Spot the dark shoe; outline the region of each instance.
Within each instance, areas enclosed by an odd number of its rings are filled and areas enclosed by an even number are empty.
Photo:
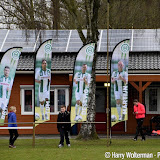
[[[137,141],[137,139],[136,138],[132,138],[133,141]]]
[[[144,138],[143,137],[141,141],[145,141],[146,140],[145,137]]]
[[[12,148],[12,145],[9,145],[9,148]]]

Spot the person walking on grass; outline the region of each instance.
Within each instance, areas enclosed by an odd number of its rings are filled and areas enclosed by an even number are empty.
[[[58,115],[57,122],[63,122],[61,123],[57,123],[57,128],[60,133],[60,142],[58,146],[60,148],[64,146],[64,135],[65,137],[67,146],[70,147],[70,143],[68,135],[68,133],[70,130],[70,125],[71,127],[70,123],[62,123],[65,122],[70,122],[70,116],[69,112],[66,111],[66,107],[65,106],[61,106],[61,110]]]
[[[143,134],[142,127],[145,116],[145,109],[144,105],[139,102],[138,101],[136,98],[133,102],[134,106],[134,112],[133,113],[135,116],[137,123],[136,133],[134,138],[133,139],[134,141],[138,141],[137,140],[139,134],[139,132],[142,137],[142,141],[145,141],[145,135]]]
[[[16,146],[14,146],[14,142],[15,142],[19,135],[17,129],[9,129],[10,138],[9,141],[9,148],[16,148]],[[10,109],[10,113],[8,115],[8,123],[16,123],[17,122],[16,113],[16,107],[15,106],[11,106]],[[17,127],[17,124],[8,124],[8,127]]]

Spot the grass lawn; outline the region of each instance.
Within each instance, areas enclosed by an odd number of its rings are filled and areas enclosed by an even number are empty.
[[[9,149],[8,146],[8,140],[2,140],[1,138],[0,143],[0,160],[101,160],[106,159],[104,155],[105,155],[105,152],[110,152],[112,155],[112,152],[121,153],[131,152],[144,153],[154,153],[152,154],[157,156],[157,152],[160,152],[160,139],[148,139],[144,142],[140,141],[141,140],[135,141],[133,141],[129,139],[113,139],[110,147],[106,147],[106,139],[103,139],[91,141],[87,141],[71,140],[71,146],[69,149],[66,145],[62,148],[57,148],[59,140],[57,139],[36,139],[36,144],[35,148],[32,148],[32,140],[30,139],[18,139],[15,144],[18,147],[15,149]],[[160,157],[158,158],[155,156],[151,159],[160,159]],[[112,159],[119,159],[117,158],[109,158]],[[124,159],[127,159],[126,155]]]

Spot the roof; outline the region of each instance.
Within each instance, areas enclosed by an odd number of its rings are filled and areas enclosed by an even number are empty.
[[[30,52],[28,53],[36,52],[37,49],[41,43],[48,39],[52,39],[53,41],[53,45],[52,43],[53,49],[53,53],[76,52],[82,47],[82,43],[76,30],[39,30],[41,31],[33,30],[6,30],[1,29],[0,32],[0,52],[4,52],[8,49],[12,47],[23,47],[22,53],[23,52]],[[160,51],[160,29],[110,29],[109,32],[109,51],[112,52],[114,47],[116,46],[116,44],[125,39],[130,39],[132,40],[131,47],[133,52],[159,51]],[[97,49],[98,52],[107,52],[107,30],[99,30],[99,39]],[[83,30],[84,35],[86,36],[86,30]]]
[[[142,53],[136,52],[131,52],[129,58],[129,73],[145,73],[143,72],[151,73],[155,72],[159,73],[160,71],[160,52],[140,52]],[[53,72],[59,72],[64,73],[62,72],[72,73],[73,71],[75,58],[76,58],[77,53],[53,53],[52,56],[52,68],[51,68]],[[33,71],[34,69],[34,53],[26,54],[22,53],[20,57],[17,69],[17,71]],[[103,52],[104,53],[100,52],[97,55],[96,68],[96,72],[99,73],[106,73],[107,71],[107,54]],[[111,54],[110,52],[109,61],[110,62],[111,58]],[[110,67],[110,63],[109,64],[109,69]]]
[[[41,43],[48,39],[53,39],[52,62],[52,72],[69,73],[73,72],[74,63],[78,50],[82,47],[82,43],[76,30],[43,30],[38,31],[34,30],[0,30],[0,52],[3,53],[8,49],[12,47],[23,47],[22,53],[20,57],[17,69],[18,72],[27,73],[27,71],[32,72],[34,71],[34,56],[37,50]],[[111,58],[111,53],[116,45],[116,44],[125,39],[131,39],[131,50],[129,60],[129,73],[159,73],[160,67],[160,29],[109,29],[109,50],[110,54],[109,61]],[[99,40],[97,46],[97,53],[98,51],[96,66],[96,72],[105,74],[107,69],[107,54],[106,56],[107,48],[107,30],[99,30],[100,35],[99,36]],[[86,30],[83,30],[84,35],[86,35]],[[0,54],[1,57],[4,54]],[[110,63],[109,66],[110,69]]]

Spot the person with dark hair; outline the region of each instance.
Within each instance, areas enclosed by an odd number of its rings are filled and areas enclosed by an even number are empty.
[[[5,69],[7,69],[5,68],[10,69],[10,67],[9,66],[5,66],[4,70]]]
[[[142,137],[142,141],[145,141],[145,135],[143,134],[142,127],[145,116],[145,109],[144,105],[137,101],[139,100],[135,99],[133,102],[134,106],[134,110],[133,114],[134,114],[137,121],[137,125],[135,137],[133,139],[134,141],[138,141],[137,140],[139,133],[140,133]]]
[[[48,114],[50,110],[49,102],[50,96],[50,91],[51,75],[51,70],[47,68],[47,62],[44,58],[42,61],[42,66],[40,70],[36,71],[35,78],[35,83],[36,81],[39,85],[39,94],[40,108],[42,119],[42,120],[47,119],[45,120],[49,120]],[[45,115],[44,112],[44,104],[45,106]]]
[[[14,143],[16,139],[17,139],[19,135],[17,129],[9,129],[10,138],[9,141],[9,148],[16,148],[16,146],[14,146]],[[11,106],[10,109],[10,113],[8,115],[8,123],[16,123],[17,122],[16,115],[16,107],[15,106]],[[8,124],[8,127],[17,127],[17,124]]]
[[[42,59],[42,63],[45,62],[47,63],[47,60],[46,59]]]
[[[65,122],[70,122],[70,116],[69,112],[66,111],[66,107],[65,106],[61,106],[61,110],[58,115],[57,122],[63,122],[61,123],[57,123],[57,128],[60,133],[60,142],[58,146],[60,148],[64,146],[64,135],[65,137],[67,146],[70,147],[70,143],[68,135],[69,130],[70,132],[70,127],[71,127],[70,123],[62,123]]]

